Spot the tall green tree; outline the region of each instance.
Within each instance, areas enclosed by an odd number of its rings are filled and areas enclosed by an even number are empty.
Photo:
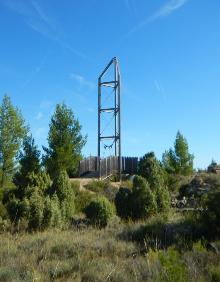
[[[176,139],[174,145],[174,150],[171,149],[163,154],[163,164],[168,173],[171,173],[185,175],[191,175],[193,172],[193,161],[194,157],[191,153],[190,155],[188,145],[186,138],[178,131],[176,137]]]
[[[22,149],[19,155],[19,169],[16,173],[13,178],[13,181],[16,186],[19,190],[25,190],[25,188],[32,185],[33,181],[33,172],[36,176],[37,175],[39,174],[41,170],[40,159],[40,152],[35,144],[34,140],[32,136],[28,136],[24,138]]]
[[[57,174],[60,171],[66,170],[69,175],[73,174],[77,172],[79,160],[81,159],[81,151],[86,142],[86,138],[81,133],[81,126],[79,122],[75,117],[71,109],[67,107],[64,103],[60,104],[57,104],[55,111],[51,119],[48,140],[49,147],[47,148],[43,147],[45,154],[43,161],[48,171],[53,179]]]
[[[15,158],[17,154],[22,143],[22,141],[27,132],[27,128],[25,125],[24,120],[18,108],[14,107],[11,102],[9,96],[5,95],[0,106],[0,168],[2,173],[0,181],[0,186],[4,186],[7,180],[10,179],[14,172],[15,164]]]

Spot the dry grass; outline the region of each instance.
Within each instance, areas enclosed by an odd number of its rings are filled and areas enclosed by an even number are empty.
[[[154,251],[143,253],[140,247],[134,243],[118,239],[120,235],[127,227],[116,218],[106,229],[99,230],[90,227],[80,230],[75,229],[63,231],[52,230],[40,233],[26,234],[7,234],[5,233],[0,235],[0,281],[71,281],[96,282],[113,281],[117,282],[158,281],[168,281],[172,282],[177,281],[177,276],[179,281],[211,281],[210,269],[214,267],[219,267],[220,256],[207,251],[199,245],[195,245],[194,250],[181,254],[173,249]],[[127,224],[132,228],[132,223]]]

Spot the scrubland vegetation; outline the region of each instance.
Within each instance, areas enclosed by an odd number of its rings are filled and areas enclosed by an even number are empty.
[[[135,281],[220,281],[220,175],[204,171],[196,172],[193,167],[193,155],[189,153],[187,141],[179,131],[173,148],[164,153],[160,162],[153,152],[147,153],[140,159],[138,173],[131,182],[127,177],[117,187],[110,180],[100,181],[94,180],[82,188],[73,178],[77,173],[78,162],[82,158],[81,150],[86,141],[86,137],[82,136],[80,123],[74,116],[72,111],[64,104],[58,104],[51,120],[48,136],[48,148],[44,148],[44,155],[42,156],[19,110],[12,105],[9,97],[5,96],[0,107],[0,169],[1,177],[0,200],[0,281]]]

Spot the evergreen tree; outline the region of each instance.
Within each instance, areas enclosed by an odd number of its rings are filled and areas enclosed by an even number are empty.
[[[138,174],[145,178],[149,184],[151,189],[154,191],[158,188],[156,187],[163,187],[164,185],[164,171],[160,163],[156,158],[154,152],[152,152],[145,154],[140,160],[138,170]]]
[[[154,194],[152,192],[149,186],[149,185],[143,177],[139,176],[135,176],[133,183],[132,194],[132,217],[135,219],[146,218],[156,213],[157,207]]]
[[[155,197],[157,205],[157,212],[159,213],[163,212],[167,212],[169,210],[170,206],[170,197],[168,189],[166,187],[160,188],[162,187],[158,187],[155,192]]]
[[[83,137],[81,133],[81,126],[78,121],[74,116],[73,111],[63,103],[56,106],[55,112],[51,119],[48,140],[49,148],[43,148],[46,153],[44,157],[44,163],[50,175],[54,178],[60,170],[66,170],[69,175],[77,172],[79,160],[81,159],[81,148],[85,145],[86,141],[86,137]]]
[[[59,200],[61,209],[61,213],[64,220],[68,221],[73,215],[75,210],[75,195],[68,176],[66,172],[67,171],[60,171],[57,176],[54,180],[52,188],[52,191],[53,195],[56,194]]]
[[[41,168],[40,163],[40,152],[37,147],[34,143],[34,140],[32,136],[27,136],[24,140],[23,145],[23,149],[20,153],[19,158],[19,162],[20,166],[19,170],[15,175],[13,179],[14,184],[15,184],[18,189],[23,189],[28,186],[31,186],[32,179],[30,176],[33,172],[35,175],[40,173]]]
[[[23,139],[27,132],[27,128],[24,124],[24,120],[22,117],[21,113],[17,108],[13,106],[9,97],[6,94],[3,98],[2,104],[0,106],[0,163],[1,173],[2,173],[0,182],[1,186],[4,186],[6,182],[13,174],[15,166],[15,158],[21,145]]]
[[[163,164],[168,173],[171,173],[185,175],[191,175],[193,172],[193,161],[194,157],[191,153],[190,155],[188,148],[188,144],[186,139],[178,130],[176,137],[176,139],[174,145],[174,150],[170,149],[169,151],[164,153],[163,158]]]
[[[30,206],[29,219],[28,226],[30,230],[34,230],[41,229],[44,217],[44,200],[37,190],[35,190],[30,198]]]
[[[115,201],[114,201],[116,209],[118,216],[120,216],[122,218],[128,219],[132,214],[132,193],[130,189],[121,187],[117,193],[115,197]]]

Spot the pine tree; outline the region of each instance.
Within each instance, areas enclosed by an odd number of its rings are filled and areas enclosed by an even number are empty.
[[[43,148],[46,154],[43,159],[46,167],[50,175],[54,178],[59,171],[66,170],[69,175],[77,172],[79,160],[81,159],[81,148],[85,145],[86,141],[86,137],[82,136],[81,131],[81,126],[78,121],[74,116],[73,111],[63,103],[56,106],[55,112],[51,119],[48,140],[49,148]]]
[[[40,152],[34,142],[34,140],[32,136],[27,136],[24,140],[23,145],[23,149],[20,153],[19,158],[19,163],[20,167],[13,179],[13,181],[16,186],[20,190],[32,185],[32,179],[30,176],[33,172],[35,175],[40,173],[41,168],[40,163]]]
[[[164,180],[165,174],[164,176],[164,171],[160,163],[156,158],[154,152],[151,152],[146,154],[141,158],[139,163],[138,174],[145,178],[149,184],[151,189],[154,191],[159,187],[165,186],[164,185]]]
[[[163,158],[163,164],[168,173],[171,173],[185,175],[191,175],[193,172],[193,161],[194,157],[193,155],[189,153],[188,144],[186,139],[178,130],[176,137],[176,139],[174,145],[174,150],[170,149],[169,151],[164,153]]]
[[[20,112],[17,108],[13,106],[9,97],[6,94],[3,99],[2,103],[0,107],[0,167],[2,174],[0,182],[1,186],[4,186],[7,180],[10,179],[14,172],[15,166],[15,158],[18,152],[21,145],[23,139],[27,132],[27,128],[24,124],[24,120]]]
[[[156,213],[157,207],[156,200],[155,202],[155,197],[149,186],[149,185],[145,179],[146,178],[144,178],[140,176],[135,176],[133,183],[132,194],[132,217],[135,219],[147,218]]]

